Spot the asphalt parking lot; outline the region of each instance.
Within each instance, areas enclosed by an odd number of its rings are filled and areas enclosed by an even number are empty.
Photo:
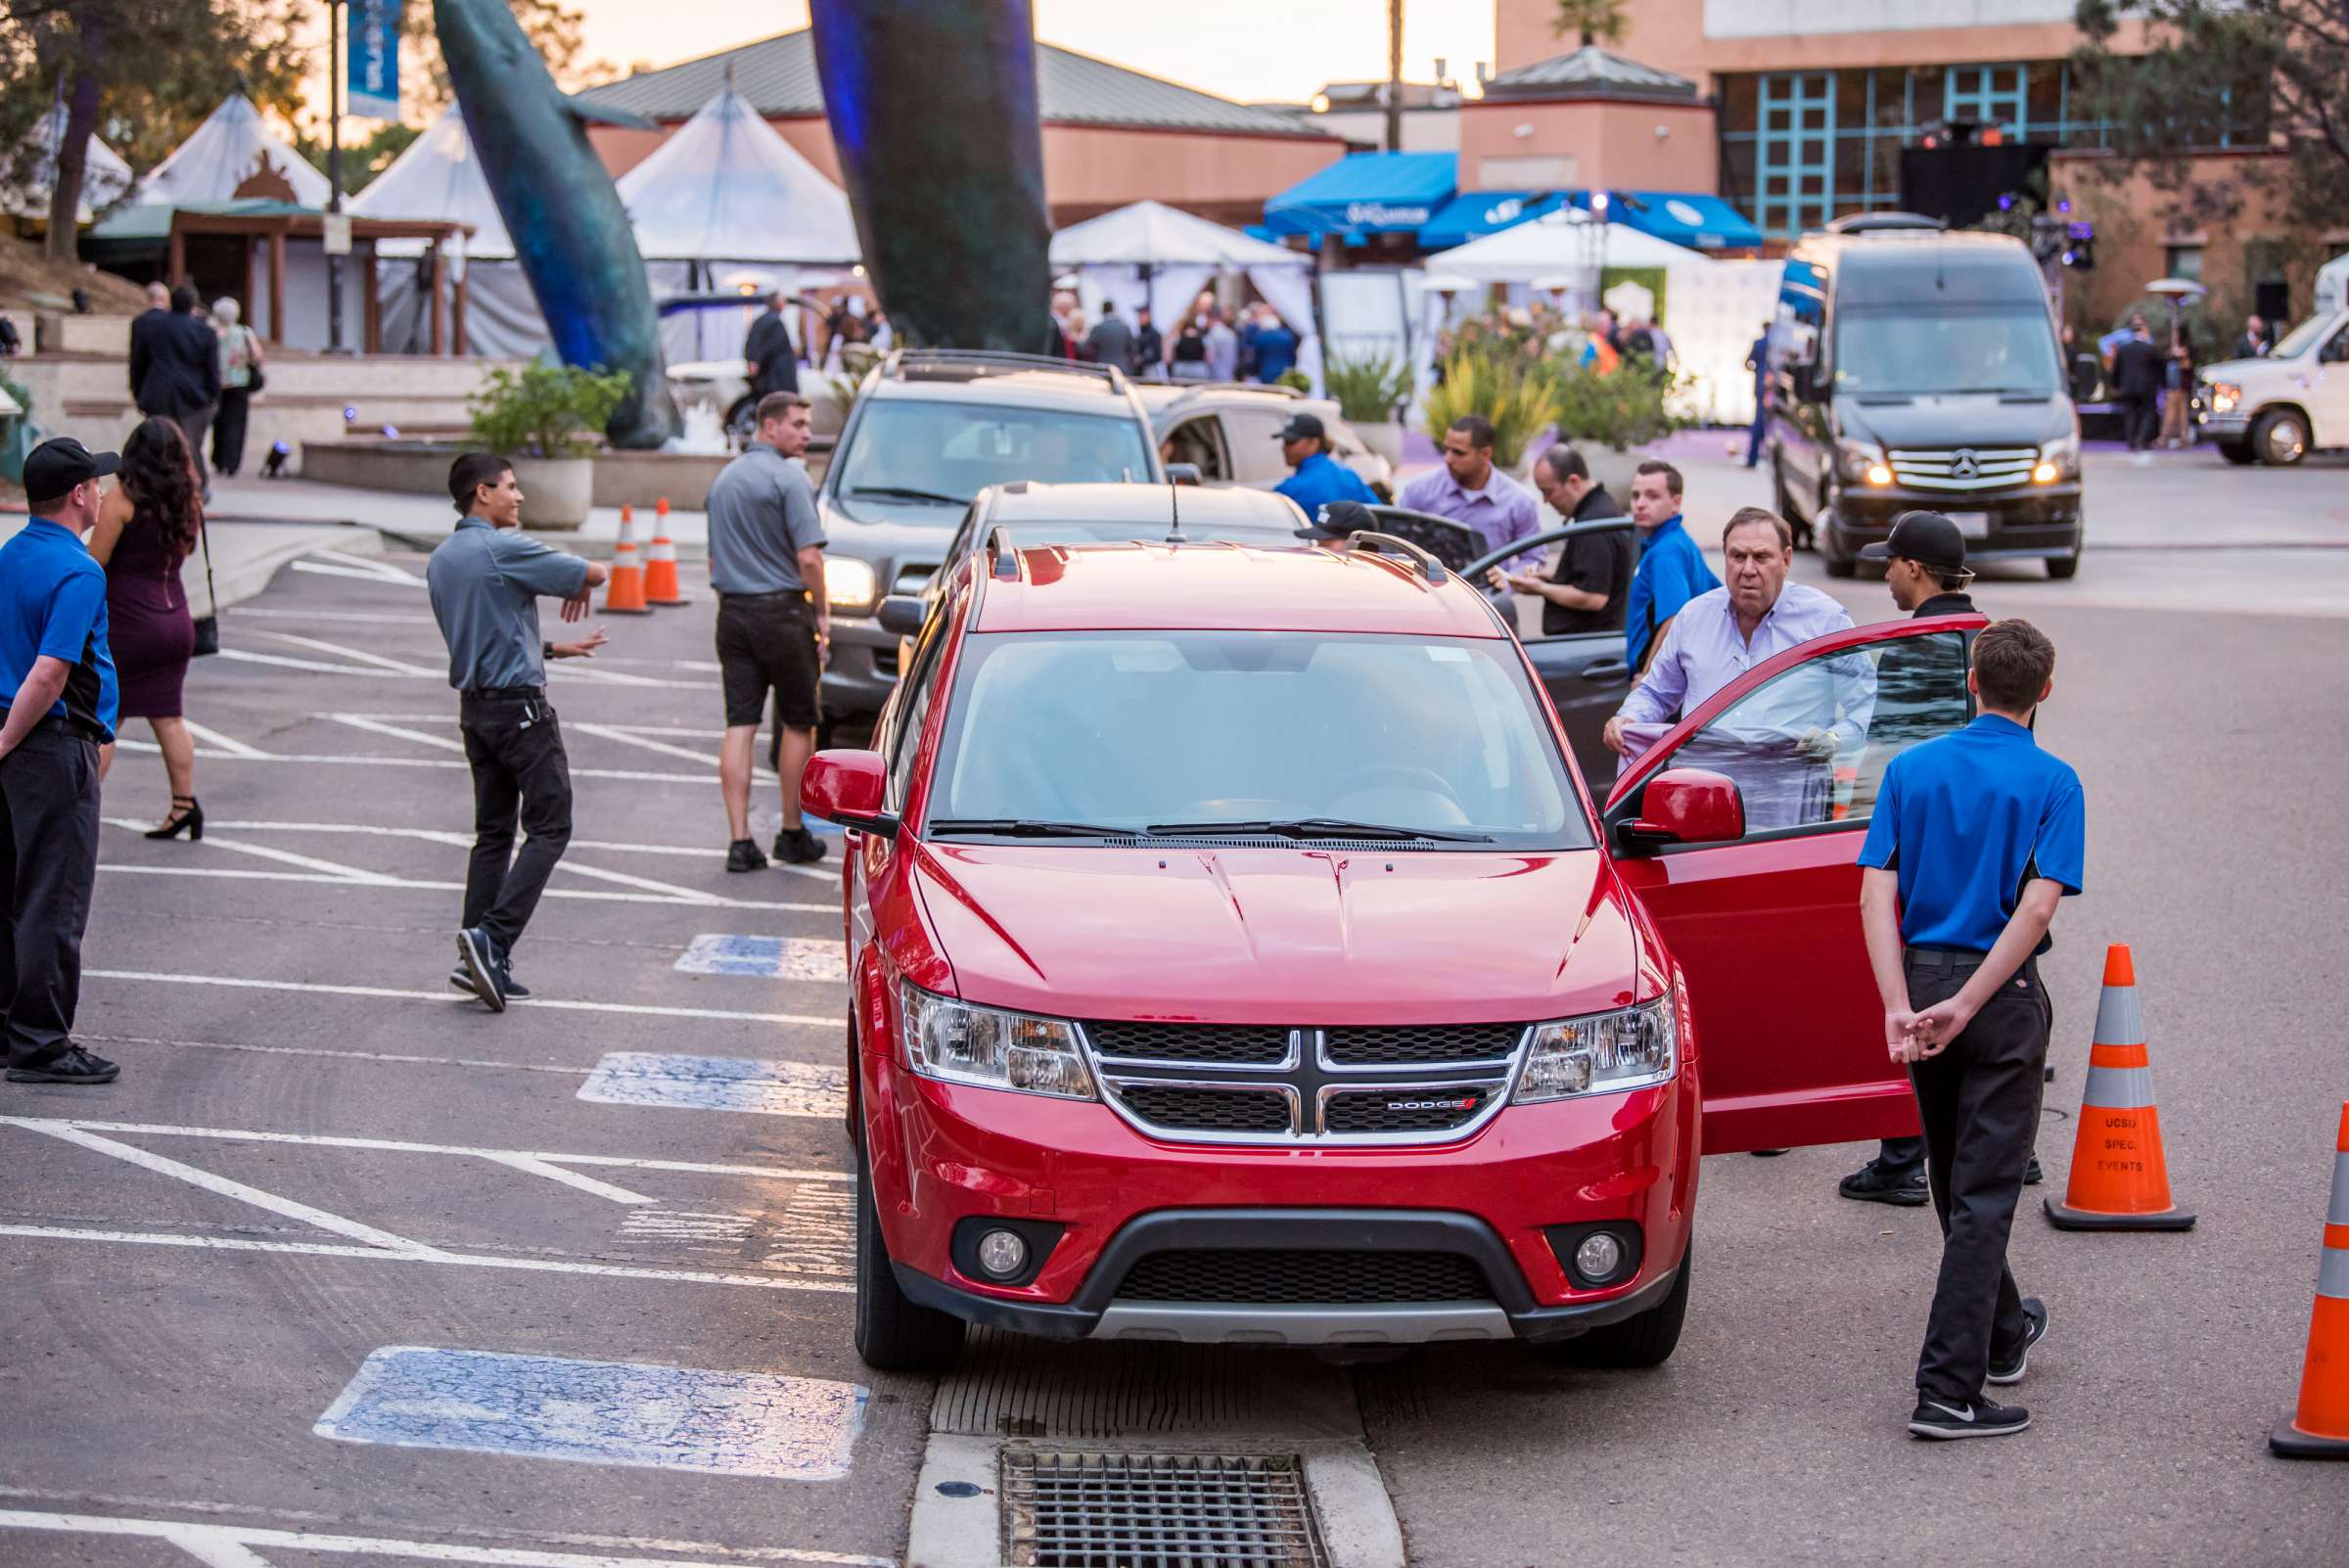
[[[927,1379],[871,1373],[851,1349],[837,866],[728,877],[716,792],[717,695],[707,600],[649,619],[612,618],[606,657],[552,669],[578,792],[574,845],[514,963],[537,998],[496,1017],[447,989],[471,799],[418,556],[307,557],[223,623],[229,656],[198,663],[188,690],[208,829],[202,845],[140,840],[165,802],[160,758],[127,745],[113,775],[81,1029],[125,1073],[108,1089],[0,1089],[0,1310],[21,1328],[0,1369],[0,1563],[293,1568],[314,1562],[900,1564],[929,1433],[953,1405]],[[2349,764],[2349,623],[2318,591],[2349,558],[2314,530],[2349,522],[2315,473],[2235,475],[2211,460],[2111,476],[2111,521],[2077,585],[1989,573],[1976,597],[2040,622],[2062,653],[2041,737],[2079,766],[2090,790],[2090,893],[2062,910],[2050,958],[2058,1075],[2041,1149],[2060,1192],[2105,943],[2134,945],[2175,1182],[2201,1222],[2188,1235],[2058,1235],[2028,1203],[2014,1233],[2017,1275],[2054,1314],[2022,1390],[2039,1425],[2012,1445],[1916,1445],[1901,1430],[1937,1244],[1928,1213],[1841,1202],[1832,1185],[1861,1156],[1848,1147],[1705,1162],[1694,1298],[1679,1355],[1655,1373],[1595,1375],[1507,1348],[1437,1349],[1347,1367],[1288,1356],[1088,1357],[1063,1370],[1093,1393],[1150,1380],[1202,1395],[1222,1442],[1281,1430],[1280,1389],[1368,1445],[1415,1563],[1431,1568],[1520,1568],[1590,1556],[1691,1563],[1948,1561],[1993,1549],[2033,1560],[2308,1564],[2349,1560],[2348,1473],[2269,1458],[2264,1438],[2296,1390],[2335,1126],[2349,1074],[2337,1038],[2338,781]],[[2308,500],[2228,560],[2223,598],[2155,508],[2252,527],[2229,496],[2273,477]],[[1692,469],[1692,502],[1728,509],[1744,477]],[[1865,621],[1891,613],[1880,584],[1832,583]]]

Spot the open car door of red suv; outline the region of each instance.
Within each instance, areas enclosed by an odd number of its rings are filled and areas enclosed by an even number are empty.
[[[1987,618],[1968,616],[1872,624],[1812,640],[1754,669],[1664,734],[1617,782],[1602,814],[1621,877],[1650,911],[1687,981],[1701,1050],[1704,1152],[1725,1153],[1915,1133],[1917,1127],[1906,1074],[1889,1062],[1860,922],[1858,852],[1888,762],[1906,749],[1966,725],[1974,712],[1964,683],[1971,639]]]

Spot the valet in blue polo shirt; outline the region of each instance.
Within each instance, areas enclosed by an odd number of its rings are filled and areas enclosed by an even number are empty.
[[[0,967],[0,1020],[5,1020],[7,1081],[92,1085],[114,1081],[118,1068],[75,1045],[70,1036],[77,1006],[81,946],[94,886],[99,835],[99,747],[113,740],[117,708],[116,682],[108,645],[105,573],[84,546],[105,495],[104,478],[117,472],[115,453],[92,453],[70,438],[45,441],[27,455],[22,475],[33,516],[0,550],[0,946],[12,959]]]
[[[1911,1434],[1936,1439],[2004,1435],[2029,1426],[2029,1412],[1986,1399],[1983,1386],[2019,1383],[2050,1316],[2039,1299],[2021,1297],[2006,1264],[2007,1239],[2038,1125],[2052,1008],[2036,964],[2058,900],[2083,887],[2085,812],[2081,784],[2072,767],[2039,747],[2029,724],[2052,689],[2054,647],[2027,622],[2008,620],[1988,625],[1975,639],[1967,680],[1980,713],[1966,727],[1903,752],[1886,768],[1861,851],[1863,930],[1884,1009],[1887,1054],[1909,1066],[1922,1129],[1931,1200],[1946,1240],[1917,1372]]]
[[[1315,415],[1299,412],[1290,417],[1274,438],[1281,442],[1283,456],[1296,472],[1273,487],[1297,503],[1310,523],[1316,521],[1323,506],[1340,500],[1379,505],[1377,494],[1360,478],[1329,454],[1325,426]]]

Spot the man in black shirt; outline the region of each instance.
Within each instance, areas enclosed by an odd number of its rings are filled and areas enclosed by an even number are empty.
[[[1153,322],[1150,305],[1144,304],[1137,307],[1132,348],[1132,372],[1148,380],[1163,380],[1165,349],[1163,335]]]
[[[1543,636],[1623,629],[1628,593],[1635,565],[1635,530],[1625,529],[1571,537],[1565,540],[1556,566],[1547,579],[1531,573],[1507,573],[1497,566],[1489,570],[1488,580],[1495,589],[1508,588],[1543,599],[1542,627]],[[1574,446],[1561,443],[1551,446],[1535,466],[1533,479],[1546,503],[1571,525],[1628,516],[1610,492],[1591,479],[1586,460]]]
[[[2163,355],[2151,341],[2143,316],[2133,316],[2130,323],[2132,336],[2115,346],[2112,357],[2112,378],[2116,395],[2123,408],[2124,427],[2130,451],[2144,454],[2153,443],[2157,431],[2157,402],[2163,380]]]
[[[798,392],[796,350],[789,334],[786,315],[790,301],[788,294],[778,290],[769,297],[767,309],[753,321],[745,342],[745,358],[753,368],[749,393],[755,400],[774,392]]]

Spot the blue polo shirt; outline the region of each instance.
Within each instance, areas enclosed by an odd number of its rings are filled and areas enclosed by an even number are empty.
[[[112,742],[118,709],[116,676],[109,646],[105,573],[73,531],[52,521],[35,517],[0,549],[0,711],[7,708],[38,658],[53,657],[71,666],[64,692],[49,711],[93,741]]]
[[[1640,668],[1658,627],[1673,618],[1693,598],[1723,585],[1705,562],[1701,551],[1677,515],[1644,535],[1626,606],[1627,662],[1635,672]]]
[[[1375,505],[1379,499],[1363,480],[1323,451],[1308,456],[1291,476],[1274,486],[1275,492],[1291,498],[1303,510],[1309,522],[1317,520],[1320,507],[1334,501],[1352,501]]]
[[[2083,891],[2085,806],[2079,777],[2067,763],[2039,748],[2031,731],[2005,717],[1984,713],[1964,728],[1916,746],[1894,759],[1886,770],[1858,864],[1898,871],[1902,937],[1911,945],[1988,952],[2011,917],[2024,885],[2035,877],[2054,880],[2068,897]]]

